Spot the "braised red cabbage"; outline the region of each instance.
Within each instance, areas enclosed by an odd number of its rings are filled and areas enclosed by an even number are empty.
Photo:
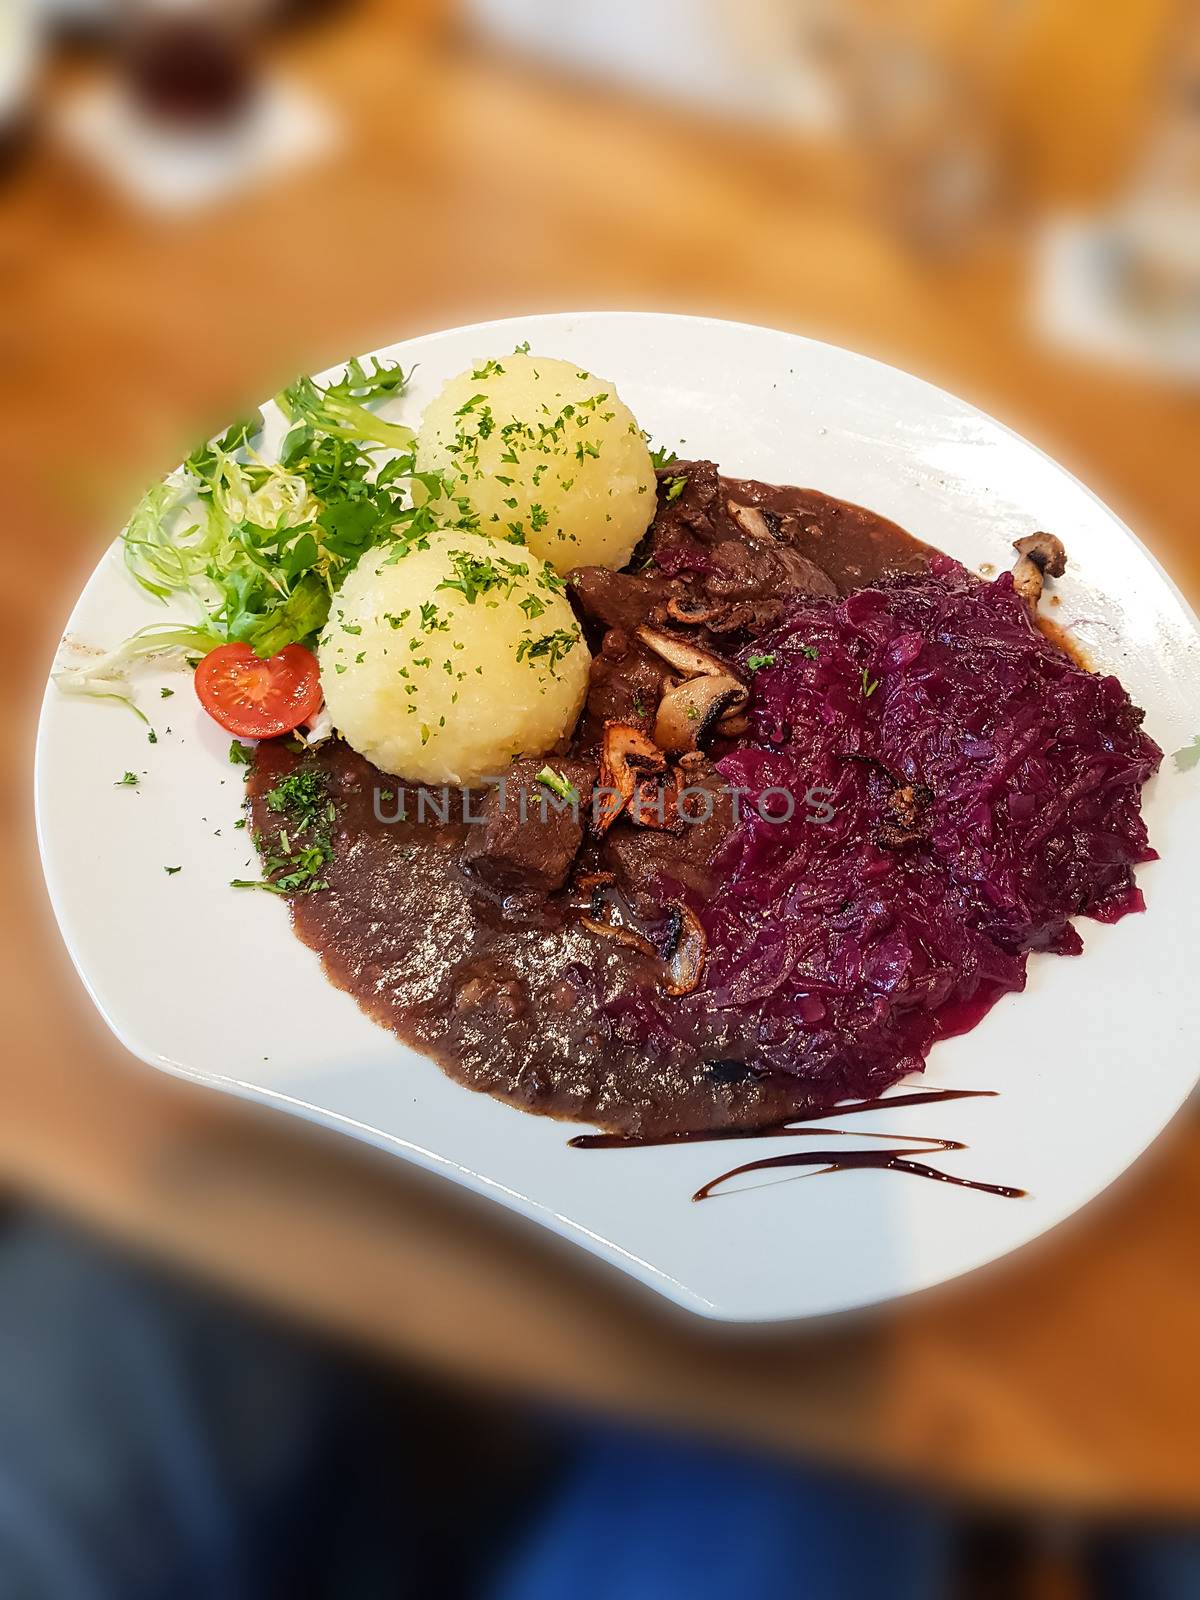
[[[724,779],[744,792],[740,820],[720,848],[720,887],[698,910],[710,941],[704,988],[696,1002],[738,1021],[747,1063],[800,1076],[828,1099],[873,1092],[919,1067],[935,1038],[972,1026],[1001,994],[1024,987],[1027,952],[1079,953],[1083,942],[1070,920],[1080,914],[1111,921],[1143,905],[1131,868],[1154,857],[1140,813],[1140,791],[1162,757],[1118,680],[1086,672],[1035,626],[1008,573],[988,584],[941,556],[926,574],[884,581],[839,600],[798,603],[784,625],[743,652],[740,664],[754,683],[751,739],[719,760]],[[664,1011],[643,1016],[649,1034],[663,1026]]]

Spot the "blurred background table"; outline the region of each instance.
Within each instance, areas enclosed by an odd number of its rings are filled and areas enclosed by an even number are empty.
[[[340,119],[341,150],[298,174],[202,215],[157,219],[135,212],[45,138],[13,157],[0,198],[0,447],[6,548],[3,647],[20,723],[0,792],[8,871],[4,915],[5,1112],[0,1120],[0,1180],[11,1196],[33,1198],[411,1364],[473,1382],[748,1439],[821,1459],[881,1467],[964,1494],[1067,1508],[1167,1515],[1200,1512],[1200,1278],[1194,1266],[1200,1203],[1200,1124],[1189,1110],[1115,1190],[1037,1246],[969,1280],[866,1316],[792,1329],[725,1331],[675,1313],[542,1233],[373,1153],[158,1076],[124,1056],[89,1008],[48,915],[33,844],[28,757],[38,697],[69,604],[142,483],[294,372],[431,328],[526,311],[630,306],[732,316],[830,338],[925,374],[1010,421],[1084,476],[1138,531],[1193,599],[1200,595],[1200,548],[1193,533],[1199,402],[1194,388],[1055,352],[1033,329],[1027,211],[1000,203],[967,242],[926,239],[890,207],[877,170],[846,142],[725,120],[536,66],[466,33],[447,5],[372,0],[280,39],[275,53]],[[1111,187],[1144,129],[1149,67],[1165,8],[1153,5],[1081,54],[1062,12],[1083,28],[1089,12],[1066,5],[1036,37],[1038,72],[991,87],[1036,158],[1024,197],[1078,203]],[[95,68],[77,57],[53,67],[42,99],[44,118]],[[1070,42],[1075,71],[1055,78],[1053,56]],[[1062,94],[1051,119],[1043,99],[1047,82]],[[1130,1063],[1131,1092],[1153,1061]]]

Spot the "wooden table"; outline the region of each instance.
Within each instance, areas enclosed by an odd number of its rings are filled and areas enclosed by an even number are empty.
[[[971,1494],[1120,1512],[1195,1513],[1200,1509],[1200,1288],[1194,1236],[1200,1216],[1200,1125],[1188,1112],[1114,1191],[1042,1242],[968,1280],[869,1315],[783,1331],[723,1331],[677,1313],[541,1232],[383,1157],[151,1073],[110,1041],[70,970],[44,899],[33,846],[28,761],[37,699],[67,607],[141,483],[168,468],[187,445],[299,370],[435,326],[530,310],[631,306],[715,312],[823,335],[924,372],[1014,422],[1083,474],[1130,520],[1194,596],[1200,593],[1200,548],[1193,539],[1196,398],[1059,359],[1034,344],[1025,326],[1021,255],[1005,246],[943,269],[917,262],[864,211],[856,177],[839,156],[656,112],[523,72],[443,40],[435,6],[375,4],[290,46],[297,66],[345,116],[349,139],[341,159],[213,218],[164,226],[136,217],[44,148],[0,197],[0,460],[5,532],[5,683],[18,686],[19,727],[0,793],[8,869],[4,913],[5,1112],[0,1121],[0,1179],[9,1188],[419,1366],[475,1381],[724,1433],[828,1460],[876,1466]]]

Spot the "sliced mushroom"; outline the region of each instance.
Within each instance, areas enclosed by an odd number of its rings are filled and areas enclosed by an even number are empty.
[[[1028,556],[1023,556],[1018,559],[1013,569],[1014,586],[1019,595],[1033,608],[1037,607],[1043,590],[1044,578],[1041,570]]]
[[[643,626],[636,631],[639,640],[682,674],[682,681],[667,679],[656,719],[655,740],[661,748],[673,754],[694,750],[715,724],[727,719],[731,725],[748,700],[748,689],[718,657],[673,634]]]
[[[602,916],[606,903],[605,892],[615,880],[615,873],[608,871],[597,871],[578,875],[571,884],[572,891],[581,897],[586,897],[587,909],[594,918]]]
[[[1013,546],[1019,557],[1013,569],[1014,586],[1031,607],[1036,607],[1041,597],[1045,576],[1060,577],[1066,570],[1066,553],[1062,543],[1055,535],[1040,531],[1013,542]]]
[[[675,634],[645,626],[636,628],[636,638],[686,678],[727,673],[729,669],[718,657]]]
[[[1067,560],[1064,544],[1054,535],[1041,530],[1014,543],[1014,547],[1020,555],[1030,557],[1044,573],[1052,577],[1060,577],[1065,573]]]
[[[658,953],[653,944],[647,938],[628,927],[598,920],[585,914],[580,919],[581,924],[593,933],[626,945],[651,958],[658,958]]]
[[[699,919],[681,900],[668,901],[666,937],[657,944],[626,921],[619,904],[605,897],[603,886],[597,885],[588,914],[580,915],[580,923],[592,933],[625,945],[644,956],[665,962],[668,969],[661,985],[664,992],[675,997],[693,992],[699,983],[707,952],[707,939]]]
[[[613,721],[605,724],[602,738],[598,794],[592,822],[594,832],[600,837],[604,834],[633,798],[639,777],[647,773],[662,773],[666,766],[663,752],[643,731],[631,725]]]
[[[671,774],[664,782],[648,776],[639,780],[635,792],[626,809],[627,818],[635,825],[669,832],[678,832],[685,823],[679,807],[679,782],[677,774]]]
[[[575,887],[582,890],[595,890],[614,882],[616,875],[611,871],[599,871],[579,875],[575,880]]]
[[[726,502],[726,511],[747,537],[763,540],[770,540],[773,536],[763,511],[759,508],[730,500]]]
[[[697,749],[723,717],[743,709],[749,696],[745,686],[729,673],[690,678],[669,690],[660,700],[655,723],[655,743],[670,754],[679,754]]]
[[[670,982],[662,985],[666,994],[678,997],[693,992],[700,982],[707,953],[707,939],[702,925],[694,912],[681,901],[672,901],[671,906],[672,912],[678,919],[674,924],[669,955],[669,968]]]
[[[673,596],[668,600],[665,609],[667,616],[682,624],[692,626],[701,626],[711,621],[718,616],[720,608],[699,599]]]

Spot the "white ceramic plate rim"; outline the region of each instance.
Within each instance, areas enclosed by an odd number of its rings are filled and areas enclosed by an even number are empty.
[[[611,1169],[583,1164],[610,1159],[574,1156],[577,1168],[567,1169],[551,1158],[544,1134],[552,1132],[557,1150],[572,1129],[525,1116],[436,1076],[443,1088],[435,1098],[467,1096],[460,1106],[491,1107],[482,1120],[506,1142],[518,1142],[517,1126],[531,1124],[540,1129],[537,1158],[545,1168],[535,1183],[515,1178],[502,1162],[467,1158],[452,1149],[459,1118],[453,1114],[438,1141],[406,1136],[405,1127],[354,1114],[348,1102],[339,1107],[337,1089],[318,1095],[299,1093],[248,1071],[229,1073],[190,1061],[185,1050],[161,1047],[162,1019],[147,1024],[132,988],[117,995],[108,975],[98,970],[94,931],[84,928],[87,889],[63,870],[61,811],[53,793],[55,764],[61,761],[69,721],[72,733],[82,725],[51,682],[43,701],[35,762],[36,811],[39,843],[50,896],[70,955],[90,996],[112,1031],[135,1056],[163,1070],[292,1112],[398,1153],[426,1168],[441,1172],[578,1242],[681,1305],[711,1317],[733,1320],[764,1320],[828,1314],[919,1290],[984,1265],[1042,1234],[1100,1193],[1141,1154],[1187,1097],[1197,1076],[1193,1052],[1173,1051],[1169,1082],[1154,1086],[1153,1105],[1141,1116],[1131,1113],[1116,1147],[1067,1196],[1040,1204],[1035,1218],[1000,1241],[983,1225],[973,1237],[958,1240],[952,1261],[940,1260],[936,1251],[905,1262],[884,1281],[873,1282],[869,1269],[852,1287],[840,1283],[823,1293],[799,1282],[747,1284],[736,1278],[724,1286],[703,1246],[678,1247],[692,1219],[675,1220],[676,1200],[722,1166],[720,1145],[677,1150],[614,1153]],[[658,341],[669,347],[674,336],[690,345],[765,344],[816,370],[824,365],[854,373],[864,389],[896,387],[926,404],[932,414],[960,418],[991,440],[1007,444],[1018,459],[1041,463],[1047,478],[1090,507],[1098,525],[1118,530],[1137,555],[1130,568],[1153,573],[1158,585],[1157,609],[1166,619],[1179,658],[1163,664],[1177,694],[1200,694],[1197,621],[1177,587],[1126,526],[1075,478],[1011,430],[942,390],[871,359],[796,335],[710,319],[627,312],[569,313],[486,322],[402,341],[377,354],[427,363],[448,347],[473,346],[471,356],[500,352],[530,335],[551,353],[626,336],[638,347]],[[926,1080],[984,1087],[970,1070],[983,1030],[938,1048]],[[896,1192],[865,1184],[847,1206],[864,1211],[868,1225],[880,1222],[879,1199],[903,1217],[893,1242],[903,1254],[910,1203]],[[619,1226],[596,1222],[591,1212],[604,1212],[603,1192],[618,1186],[630,1190],[638,1214]],[[86,586],[67,627],[73,631],[95,595],[112,587],[111,562],[107,553]],[[775,468],[774,476],[847,495],[894,515],[894,508],[797,469]],[[574,353],[611,378],[627,397],[643,384],[628,376],[629,365]],[[1172,1016],[1182,1039],[1193,1037],[1200,1010],[1189,995]],[[1165,728],[1151,727],[1168,750],[1191,734],[1176,707]],[[1149,918],[1130,918],[1110,931],[1083,924],[1088,942],[1105,943]],[[773,475],[745,454],[722,461],[723,469],[738,475]],[[1200,887],[1200,858],[1194,853],[1174,857],[1188,881]],[[983,1025],[986,1030],[1032,1003],[1030,997],[999,1007]],[[963,552],[909,516],[897,518],[956,555]],[[939,1133],[949,1126],[940,1107],[915,1131]],[[1173,790],[1171,812],[1195,811],[1194,796]],[[770,1231],[795,1220],[787,1209],[763,1216]],[[362,1018],[385,1048],[403,1052],[405,1048]],[[975,1128],[979,1118],[961,1108],[989,1102],[960,1102],[956,1128],[966,1119]],[[729,1251],[729,1237],[718,1229],[711,1251]],[[1020,1181],[1016,1172],[979,1170],[976,1174]],[[669,437],[665,410],[658,416],[658,437]],[[457,359],[437,372],[441,378],[465,363]],[[654,432],[654,423],[635,402],[635,413]],[[368,1092],[376,1068],[368,1064],[363,1080]],[[1089,604],[1103,605],[1104,595],[1088,594]],[[873,1117],[855,1125],[865,1130],[878,1125]],[[281,937],[300,950],[286,926]],[[660,1228],[658,1207],[672,1218]],[[693,1216],[717,1209],[706,1206],[692,1209]],[[1166,772],[1156,782],[1160,788],[1173,778]],[[903,438],[896,459],[907,460]],[[1019,1043],[1022,1029],[1007,1029]],[[938,1188],[913,1182],[912,1189]],[[896,421],[901,436],[907,423]]]

